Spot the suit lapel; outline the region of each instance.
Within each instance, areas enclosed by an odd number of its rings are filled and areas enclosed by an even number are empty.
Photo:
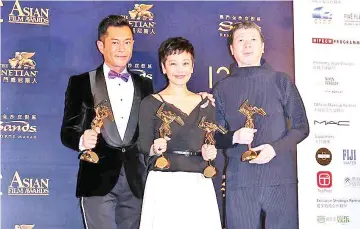
[[[109,98],[105,80],[103,70],[103,66],[101,66],[96,70],[95,81],[95,94],[93,91],[95,106],[102,102],[106,100],[109,103],[106,105],[111,107],[111,106]]]
[[[104,103],[104,105],[108,106],[111,110],[113,112],[108,93],[104,74],[103,70],[103,66],[101,65],[96,71],[94,86],[95,91],[93,93],[95,106],[99,104],[100,103]],[[104,121],[104,125],[102,129],[101,128],[101,133],[108,144],[115,147],[122,145],[122,140],[117,129],[116,122],[109,119],[107,117]]]
[[[141,87],[140,82],[137,75],[135,75],[129,72],[131,75],[134,87],[134,93],[132,105],[129,118],[124,136],[123,143],[128,145],[131,141],[137,128],[138,120],[139,109],[141,100]]]

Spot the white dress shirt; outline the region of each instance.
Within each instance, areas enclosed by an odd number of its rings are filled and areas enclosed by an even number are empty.
[[[120,136],[123,140],[130,115],[131,110],[133,101],[134,93],[134,87],[132,77],[130,76],[128,81],[126,82],[120,78],[108,79],[108,73],[110,72],[110,68],[104,63],[103,65],[103,69],[106,85],[111,106],[114,117],[115,122]],[[83,136],[80,137],[79,147],[80,151],[86,149],[83,145]],[[121,73],[127,73],[126,67]]]
[[[126,82],[120,78],[108,79],[108,75],[110,68],[104,63],[103,67],[106,84],[109,97],[113,113],[119,134],[123,140],[125,133],[126,129],[130,115],[134,94],[134,87],[132,77],[130,76],[128,81]],[[128,73],[126,68],[120,73]]]

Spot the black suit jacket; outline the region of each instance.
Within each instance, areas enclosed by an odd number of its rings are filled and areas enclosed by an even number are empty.
[[[109,193],[115,185],[119,176],[121,167],[124,166],[128,182],[131,190],[136,197],[142,198],[144,187],[144,178],[147,170],[145,160],[138,150],[136,143],[138,136],[138,116],[140,103],[142,99],[153,92],[152,82],[150,79],[134,74],[130,72],[134,85],[134,97],[128,124],[122,144],[116,147],[109,145],[102,134],[99,134],[98,142],[93,151],[97,153],[99,157],[99,163],[95,164],[80,160],[76,192],[76,197],[89,196],[103,196]],[[76,151],[79,151],[79,142],[80,138],[86,129],[90,129],[92,120],[95,116],[94,105],[94,98],[91,89],[89,73],[83,73],[83,74],[70,77],[65,97],[65,104],[63,121],[61,129],[61,140],[64,145]],[[101,90],[97,90],[103,98],[108,99],[108,97],[102,64],[96,71],[96,87],[101,87]]]

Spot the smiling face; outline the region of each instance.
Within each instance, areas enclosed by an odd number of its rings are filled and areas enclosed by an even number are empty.
[[[167,75],[169,82],[169,84],[180,86],[186,85],[187,83],[190,79],[193,72],[194,64],[192,55],[188,52],[185,51],[181,52],[175,52],[174,54],[167,56],[165,62],[161,64],[163,73]]]
[[[101,37],[97,42],[97,46],[99,50],[103,55],[104,61],[109,68],[117,72],[123,71],[126,67],[132,56],[133,46],[134,41],[132,32],[129,27],[125,26],[120,27],[110,26],[107,30],[106,34]]]
[[[231,53],[234,57],[239,67],[259,66],[262,55],[264,51],[264,44],[261,38],[260,34],[258,30],[254,28],[249,28],[245,29],[239,29],[234,32],[233,40],[230,46]]]

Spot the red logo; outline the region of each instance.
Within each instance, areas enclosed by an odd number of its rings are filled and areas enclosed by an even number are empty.
[[[312,43],[321,44],[333,44],[334,42],[334,40],[330,38],[312,38]]]
[[[318,187],[323,188],[328,188],[332,187],[332,176],[331,172],[327,171],[319,171],[317,174],[317,183]]]

